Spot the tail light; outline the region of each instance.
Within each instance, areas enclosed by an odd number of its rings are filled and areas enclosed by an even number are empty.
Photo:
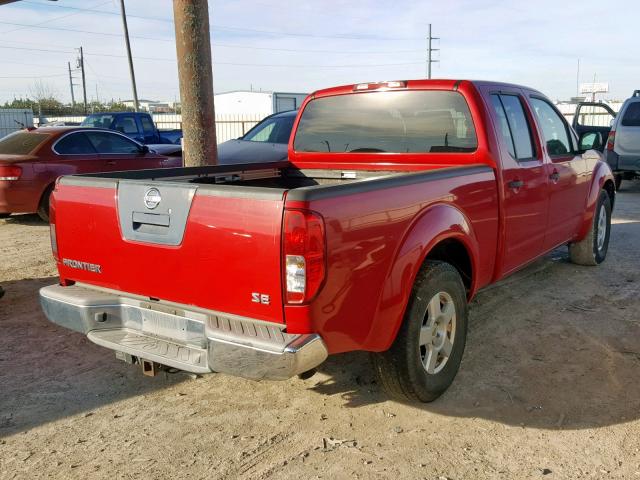
[[[283,270],[285,281],[286,303],[298,304],[310,301],[316,294],[324,281],[325,273],[325,231],[324,222],[321,216],[314,212],[298,210],[286,210],[284,216],[283,245]]]
[[[18,166],[0,166],[0,181],[14,181],[19,179],[22,173],[22,168]]]
[[[608,135],[606,146],[606,150],[612,151],[614,150],[615,142],[615,131],[611,130]]]
[[[57,261],[59,260],[57,239],[56,228],[56,212],[55,195],[52,194],[50,198],[50,203],[49,208],[50,236],[52,252],[55,260]],[[56,180],[56,189],[57,185],[58,180]]]

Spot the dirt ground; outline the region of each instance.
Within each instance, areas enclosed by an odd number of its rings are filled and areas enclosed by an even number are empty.
[[[39,308],[37,290],[56,281],[49,246],[48,227],[32,215],[0,220],[0,282],[7,291],[0,303],[0,478],[125,478],[305,479],[310,478],[512,479],[640,478],[640,183],[627,182],[618,197],[608,259],[600,267],[579,267],[568,263],[566,249],[557,251],[500,284],[480,293],[471,306],[470,331],[462,367],[451,389],[435,403],[419,406],[389,401],[375,383],[366,353],[333,356],[313,378],[275,383],[249,381],[218,374],[192,379],[180,375],[144,377],[139,370],[115,359],[113,353],[92,344],[81,335],[47,323]]]

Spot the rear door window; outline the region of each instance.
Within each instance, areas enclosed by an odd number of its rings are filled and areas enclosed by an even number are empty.
[[[477,149],[477,137],[469,109],[464,97],[459,92],[445,91],[428,91],[414,90],[359,93],[319,98],[308,103],[301,117],[294,141],[294,149],[300,152],[352,152],[356,153],[377,152],[408,153],[471,152]]]
[[[640,102],[633,102],[628,105],[625,111],[621,122],[623,126],[630,126],[635,127],[640,126]]]
[[[117,119],[114,128],[119,131],[126,134],[134,134],[138,133],[138,128],[134,116],[122,116]]]
[[[33,151],[50,136],[48,134],[44,134],[19,131],[6,136],[0,140],[0,154],[17,155],[24,155],[29,154]]]
[[[155,132],[155,128],[153,123],[148,117],[144,116],[140,118],[143,131],[146,135],[153,135]]]
[[[87,155],[96,154],[96,151],[93,146],[84,133],[73,133],[64,137],[55,144],[54,149],[55,152],[62,155],[81,155],[83,154]]]
[[[500,100],[503,106],[515,147],[515,158],[519,161],[525,161],[534,158],[534,153],[530,127],[522,105],[521,101],[517,95],[500,94]]]
[[[87,132],[86,134],[96,151],[100,154],[136,154],[140,153],[140,148],[136,143],[123,136],[116,133],[100,132]]]
[[[511,156],[515,159],[516,157],[514,142],[504,108],[498,94],[491,94],[491,101],[499,123],[499,133],[506,145]]]

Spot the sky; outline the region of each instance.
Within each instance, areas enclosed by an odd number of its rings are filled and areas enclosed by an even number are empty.
[[[640,86],[640,63],[637,40],[640,3],[636,0],[584,1],[400,0],[209,0],[215,92],[250,90],[305,92],[336,85],[373,81],[425,78],[428,23],[432,24],[437,63],[433,64],[433,78],[464,78],[513,82],[536,88],[555,100],[576,96],[579,66],[579,82],[609,82],[610,92],[603,98],[624,99]],[[132,97],[118,0],[23,0],[0,7],[0,102],[30,95],[38,81],[64,102],[71,101],[67,62],[71,62],[75,84],[80,84],[80,73],[75,69],[78,46],[84,49],[88,100],[128,99]],[[164,102],[179,99],[172,0],[125,0],[139,97]],[[76,100],[82,96],[80,85],[75,87]]]

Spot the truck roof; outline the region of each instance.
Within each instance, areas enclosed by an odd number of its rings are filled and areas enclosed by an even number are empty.
[[[405,84],[398,88],[409,89],[421,89],[428,88],[446,90],[453,90],[463,82],[472,84],[477,86],[482,85],[491,85],[507,87],[513,87],[536,91],[535,89],[520,85],[494,81],[458,79],[409,79],[396,81]],[[310,95],[314,98],[351,93],[355,91],[357,86],[367,84],[371,85],[388,83],[390,81],[377,81],[375,82],[367,82],[338,86],[315,91]]]

